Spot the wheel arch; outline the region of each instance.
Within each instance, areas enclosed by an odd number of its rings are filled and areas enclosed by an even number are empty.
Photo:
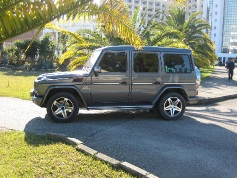
[[[152,103],[154,107],[156,106],[162,96],[166,95],[168,93],[175,92],[181,94],[184,98],[187,103],[188,101],[188,97],[186,93],[184,88],[181,86],[165,86],[161,88],[156,95],[156,96]]]
[[[48,101],[50,97],[54,95],[55,93],[62,92],[67,92],[72,94],[76,97],[79,102],[79,106],[84,107],[88,108],[87,107],[87,105],[80,91],[77,87],[71,86],[52,86],[50,87],[49,87],[45,93],[45,97],[43,98],[42,105],[44,107],[46,107]]]

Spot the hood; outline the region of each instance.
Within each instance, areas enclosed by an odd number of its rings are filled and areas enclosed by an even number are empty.
[[[37,77],[36,81],[46,81],[61,80],[59,81],[64,80],[72,80],[70,81],[81,79],[79,78],[83,79],[83,78],[88,76],[90,74],[86,71],[82,70],[78,70],[76,71],[59,72],[49,73],[41,74],[41,75]]]

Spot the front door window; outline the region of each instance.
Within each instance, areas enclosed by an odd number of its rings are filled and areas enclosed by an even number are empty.
[[[128,102],[129,100],[129,89],[130,87],[128,67],[128,53],[124,51],[107,51],[102,54],[102,56],[96,66],[96,67],[100,68],[100,72],[96,75],[92,75],[92,90],[91,94],[93,103],[101,103],[101,102],[110,104],[114,103],[123,102]]]
[[[127,53],[123,52],[105,52],[103,56],[100,62],[99,61],[99,65],[101,68],[101,72],[104,73],[109,72],[113,73],[120,72],[125,73],[127,70]]]

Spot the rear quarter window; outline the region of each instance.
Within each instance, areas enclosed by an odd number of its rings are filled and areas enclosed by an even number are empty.
[[[190,56],[186,54],[164,54],[163,59],[164,57],[164,64],[165,72],[168,73],[191,73],[192,71],[192,64]]]

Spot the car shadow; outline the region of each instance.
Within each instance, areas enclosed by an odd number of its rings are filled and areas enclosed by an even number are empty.
[[[24,131],[30,133],[36,133],[40,135],[50,133],[61,134],[67,136],[76,138],[82,141],[86,140],[88,136],[89,137],[99,130],[118,126],[127,122],[132,121],[136,122],[142,119],[141,117],[137,118],[138,114],[140,116],[148,117],[150,121],[151,120],[158,120],[156,112],[150,112],[147,110],[126,111],[116,110],[108,110],[104,111],[96,110],[90,111],[82,110],[73,122],[69,123],[56,123],[49,119],[46,114],[44,118],[40,117],[36,117],[26,124]]]
[[[178,120],[172,121],[166,121],[157,117],[157,113],[145,111],[96,111],[88,112],[84,111],[78,115],[78,117],[74,122],[65,124],[55,123],[46,118],[37,117],[28,122],[25,128],[24,132],[31,132],[40,134],[53,133],[61,134],[78,139],[88,146],[96,150],[120,161],[126,161],[139,167],[151,173],[160,177],[237,177],[237,172],[236,168],[237,164],[237,134],[230,130],[217,125],[198,121],[195,119],[196,115],[187,114]],[[217,118],[203,114],[201,117],[206,120],[217,120]],[[225,120],[231,124],[236,124],[236,122]],[[29,145],[31,141],[26,139]]]

